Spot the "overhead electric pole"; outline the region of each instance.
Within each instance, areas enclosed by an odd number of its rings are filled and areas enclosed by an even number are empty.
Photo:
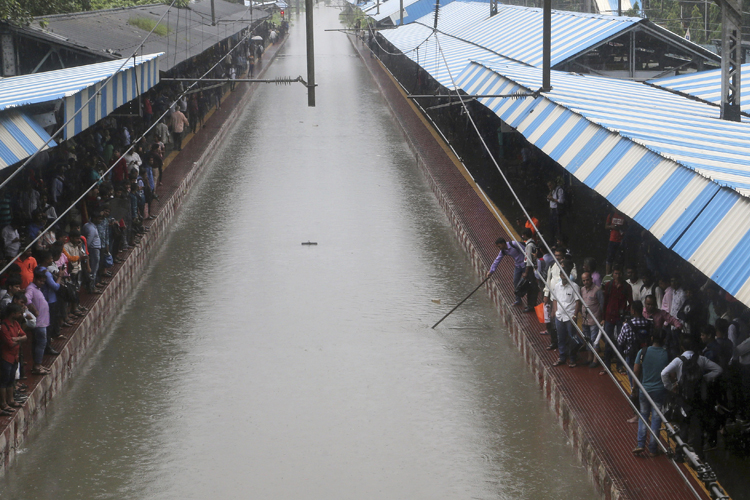
[[[542,91],[548,92],[552,89],[550,80],[551,66],[551,0],[543,0],[543,76]]]
[[[742,52],[741,44],[742,8],[741,2],[737,0],[715,0],[722,10],[722,24],[721,67],[722,71],[721,88],[721,119],[740,122],[741,114],[740,102],[741,96],[741,74]]]

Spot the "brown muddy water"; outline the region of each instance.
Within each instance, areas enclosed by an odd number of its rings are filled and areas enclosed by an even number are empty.
[[[316,8],[317,108],[308,108],[303,86],[259,88],[226,143],[200,181],[124,313],[52,407],[0,483],[2,499],[411,499],[519,499],[596,498],[591,485],[487,297],[480,292],[434,331],[429,327],[479,282],[380,95],[343,34],[323,31],[338,26],[338,10],[321,4]],[[293,17],[292,35],[270,70],[270,77],[305,75],[304,18]]]

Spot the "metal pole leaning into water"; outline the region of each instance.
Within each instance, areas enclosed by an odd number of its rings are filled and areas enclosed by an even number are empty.
[[[441,323],[445,319],[451,314],[467,300],[483,285],[490,279],[491,275],[488,275],[475,289],[454,307],[436,323],[431,328],[433,329]]]

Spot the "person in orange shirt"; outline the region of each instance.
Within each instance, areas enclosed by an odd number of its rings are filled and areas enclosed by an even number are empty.
[[[26,289],[33,280],[34,270],[37,266],[37,261],[32,255],[32,251],[30,247],[19,257],[16,263],[21,268],[22,289]]]
[[[532,216],[530,221],[527,219],[520,217],[517,220],[517,225],[521,228],[521,232],[523,232],[523,229],[528,229],[532,232],[532,236],[536,241],[537,237],[537,232],[535,228],[539,228],[539,222],[537,218]]]

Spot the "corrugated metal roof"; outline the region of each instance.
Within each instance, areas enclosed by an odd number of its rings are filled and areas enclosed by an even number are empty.
[[[400,0],[381,0],[378,15],[378,2],[371,1],[361,6],[361,10],[378,22],[390,17],[392,22],[396,26],[400,23]],[[404,24],[409,23],[426,15],[435,9],[435,0],[404,0]],[[441,0],[441,6],[447,5],[454,0]]]
[[[38,34],[48,40],[50,36],[57,37],[61,42],[97,53],[106,58],[127,56],[147,37],[148,31],[129,24],[130,18],[143,18],[157,22],[170,6],[161,4],[146,6],[47,16],[43,19],[49,24],[43,29],[35,23],[21,30],[33,35]],[[167,70],[240,31],[248,25],[251,18],[256,20],[269,16],[266,12],[256,9],[250,10],[243,5],[219,0],[215,0],[217,26],[211,26],[211,3],[207,0],[191,2],[190,9],[172,9],[162,22],[171,29],[168,37],[152,34],[143,46],[143,53],[165,52],[167,56],[162,62],[163,70]]]
[[[440,32],[480,46],[490,51],[532,66],[542,66],[542,9],[505,5],[498,5],[498,15],[489,17],[489,3],[457,0],[440,9],[438,28]],[[552,66],[558,64],[584,51],[590,47],[623,31],[643,20],[639,18],[604,16],[552,10]],[[397,33],[412,26],[408,25],[392,31],[382,32],[386,38],[403,50],[395,41],[401,36]],[[415,22],[433,27],[433,14],[429,13]]]
[[[750,257],[750,201],[744,197],[750,194],[750,141],[750,124],[718,121],[718,108],[637,83],[584,75],[552,72],[552,92],[537,97],[478,99],[485,105],[585,184],[593,189],[740,300],[750,304],[750,266],[739,267]],[[539,69],[494,62],[473,62],[456,80],[458,87],[470,94],[502,94],[534,91],[541,86],[542,75]]]
[[[454,79],[472,59],[489,60],[495,59],[499,61],[512,62],[483,48],[446,36],[435,35],[431,29],[421,24],[412,23],[394,30],[389,30],[381,33],[396,47],[419,65],[442,85],[448,88],[452,87],[451,72]],[[448,62],[447,67],[443,60],[442,53]],[[438,36],[440,41],[438,46]]]
[[[710,103],[720,104],[721,100],[721,70],[719,69],[654,79],[646,82],[648,83],[666,89],[695,97]],[[747,80],[742,78],[741,83],[741,109],[746,112],[750,111],[750,83],[746,84]],[[750,64],[745,64],[741,66],[741,73],[746,75],[750,68]]]
[[[125,62],[122,72],[132,69],[135,66],[140,66],[161,56],[163,54],[150,54],[126,60],[122,59],[89,65],[33,74],[11,77],[0,79],[0,110],[25,105],[53,101],[73,95],[106,79],[117,72],[119,67]]]
[[[744,196],[750,196],[750,129],[748,124],[719,120],[719,108],[635,82],[611,79],[596,76],[554,72],[553,91],[546,95],[559,104],[663,156],[695,170],[719,184],[736,190]],[[528,88],[537,89],[541,86],[541,72],[537,69],[512,65],[499,66],[491,61],[488,66]]]
[[[16,163],[32,155],[40,148],[44,150],[57,145],[53,139],[48,145],[43,146],[50,138],[49,134],[27,115],[17,110],[0,111],[0,169]]]
[[[104,83],[108,75],[79,92],[74,92],[64,98],[64,119],[67,124],[64,131],[66,138],[70,138],[91,126],[119,107],[151,89],[159,82],[159,57],[150,57],[146,59],[138,58],[138,64],[136,68],[124,68],[115,77]],[[87,105],[85,104],[93,97],[95,98]],[[75,84],[72,76],[70,84]],[[68,122],[69,118],[75,116],[72,121]],[[0,89],[2,89],[2,81],[0,81]],[[101,64],[112,65],[110,62]],[[106,74],[103,70],[100,74]]]
[[[459,36],[505,56],[533,66],[542,67],[542,30],[543,18],[541,9],[527,7],[499,5],[498,14],[474,26],[468,26]],[[601,41],[616,35],[642,21],[638,18],[596,15],[553,10],[551,18],[551,35],[552,39],[551,64],[556,65],[578,54]]]

